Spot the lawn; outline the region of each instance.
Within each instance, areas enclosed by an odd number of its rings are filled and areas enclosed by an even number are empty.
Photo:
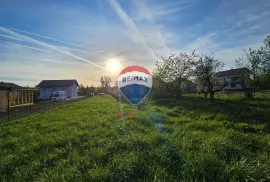
[[[0,129],[0,181],[171,181],[270,181],[270,137],[269,133],[270,103],[269,93],[258,94],[253,100],[247,100],[238,94],[229,96],[225,95],[217,95],[216,102],[210,102],[197,95],[187,95],[179,100],[163,99],[154,101],[145,100],[136,111],[128,104],[119,103],[112,96],[96,96],[92,98],[65,105],[54,110],[1,124]],[[131,113],[133,117],[116,118],[119,112]]]

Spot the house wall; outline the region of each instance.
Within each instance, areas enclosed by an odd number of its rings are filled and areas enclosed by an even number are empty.
[[[46,99],[49,99],[52,93],[51,90],[51,88],[39,88],[40,95],[40,99],[42,100]]]
[[[0,110],[6,110],[8,107],[8,96],[7,98],[8,91],[4,90],[0,90]]]
[[[232,76],[227,76],[219,77],[220,80],[224,80],[228,82],[228,85],[222,89],[225,90],[229,89],[231,90],[238,89],[242,89],[242,86],[240,84],[236,84],[233,82],[238,81],[240,81],[240,76],[236,75],[230,75]],[[235,80],[235,78],[237,79],[239,80]]]
[[[78,95],[78,88],[75,82],[74,83],[70,88],[70,96],[71,98],[79,96]]]
[[[68,99],[69,98],[77,97],[78,93],[78,89],[76,84],[75,83],[70,87],[58,87],[50,88],[52,87],[45,88],[41,88],[39,89],[40,93],[40,99],[44,100],[46,99],[50,99],[50,98],[53,93],[53,92],[58,91],[66,91]]]

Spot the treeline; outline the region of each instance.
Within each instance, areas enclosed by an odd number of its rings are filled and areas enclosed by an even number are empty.
[[[224,66],[224,62],[215,58],[214,53],[197,55],[194,50],[192,53],[181,53],[177,55],[173,54],[166,58],[162,57],[163,60],[156,63],[153,73],[153,93],[159,94],[160,90],[165,90],[174,95],[179,99],[184,91],[193,83],[196,87],[196,91],[199,92],[204,93],[207,98],[209,94],[212,101],[215,93],[220,91],[228,85],[228,81],[218,78],[217,74]],[[237,69],[245,67],[251,71],[238,73],[240,76],[239,84],[242,86],[242,90],[247,97],[252,97],[254,92],[261,89],[270,89],[270,35],[264,41],[264,45],[260,49],[256,50],[250,49],[245,51],[247,57],[239,58],[235,61]],[[238,70],[244,70],[243,68]]]
[[[100,81],[100,86],[94,87],[92,84],[89,88],[88,84],[87,86],[82,86],[84,85],[80,84],[78,90],[79,88],[79,95],[90,95],[94,93],[95,95],[99,93],[109,93],[110,91],[110,83],[112,82],[110,77],[108,76],[101,76]]]
[[[78,94],[82,96],[83,95],[90,95],[90,94],[98,92],[97,91],[97,87],[94,87],[92,84],[89,88],[88,84],[87,86],[83,86],[81,83],[78,88],[78,92],[79,90]]]
[[[97,95],[99,93],[107,93],[109,92],[109,88],[104,87],[100,86],[96,86],[96,87],[92,85],[90,86],[86,85],[88,86],[85,86],[81,84],[80,86],[79,84],[78,90],[79,90],[78,94],[81,96],[83,96],[90,95],[94,93],[94,95]]]

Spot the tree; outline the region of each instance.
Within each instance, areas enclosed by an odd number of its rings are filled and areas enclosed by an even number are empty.
[[[108,76],[102,76],[101,79],[101,87],[110,87],[111,78]]]
[[[162,56],[163,61],[161,62],[157,62],[155,65],[156,67],[153,72],[154,77],[159,80],[162,85],[162,87],[167,88],[169,92],[176,95],[177,99],[179,99],[181,95],[184,83],[190,78],[191,74],[192,63],[193,63],[195,56],[195,52],[190,53],[192,54],[182,53],[178,54],[180,55],[171,54],[168,58],[163,58]]]
[[[251,86],[255,88],[255,89],[259,89],[258,88],[260,84],[260,80],[261,68],[260,66],[262,62],[263,56],[261,50],[252,50],[250,47],[248,51],[245,50],[247,59],[248,61],[248,66],[252,73],[251,76],[252,79]]]
[[[101,87],[105,88],[100,90],[105,90],[103,91],[108,93],[110,88],[111,78],[108,76],[102,76],[101,79]]]
[[[270,87],[270,40],[270,36],[268,36],[264,41],[264,45],[260,49],[254,50],[251,47],[247,50],[245,50],[247,63],[246,66],[247,67],[251,70],[250,81],[250,87],[255,91],[261,89],[269,89]],[[242,61],[245,59],[240,57],[237,61],[239,62],[240,60]]]
[[[268,36],[264,41],[264,46],[262,47],[260,51],[262,55],[262,59],[261,64],[262,69],[260,77],[260,89],[269,89],[270,87],[270,36]]]
[[[152,78],[152,82],[153,82],[151,91],[151,95],[153,98],[157,98],[169,96],[172,94],[167,92],[169,91],[164,87],[165,83],[155,75],[153,75]]]
[[[85,89],[85,94],[88,95],[89,93],[89,86],[87,85]]]
[[[204,91],[206,98],[209,92],[210,96],[210,100],[213,101],[214,97],[214,93],[222,90],[228,83],[223,80],[218,79],[216,75],[216,73],[222,69],[224,65],[224,63],[214,58],[213,53],[209,55],[201,55],[194,65],[195,65],[194,76],[195,76],[200,87]]]
[[[244,93],[247,98],[251,98],[253,95],[253,88],[252,90],[249,86],[251,82],[251,71],[245,67],[250,67],[244,63],[244,59],[243,58],[239,58],[235,60],[237,69],[237,73],[239,76],[239,83],[242,88],[242,89]]]
[[[261,48],[261,51],[263,55],[262,65],[264,69],[264,71],[270,72],[270,36],[266,36],[268,37],[264,40],[264,47]]]
[[[81,84],[79,86],[79,94],[81,95],[85,95],[86,91],[84,86]]]
[[[184,85],[184,93],[192,93],[196,92],[196,85],[197,87],[196,83],[190,80],[188,80]]]
[[[96,91],[96,89],[92,84],[90,88],[89,89],[90,94],[91,93],[95,93]]]

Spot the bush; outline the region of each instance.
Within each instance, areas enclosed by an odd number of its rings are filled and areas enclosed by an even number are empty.
[[[244,89],[244,94],[246,98],[253,98],[253,90],[251,89],[246,89],[245,91]]]

